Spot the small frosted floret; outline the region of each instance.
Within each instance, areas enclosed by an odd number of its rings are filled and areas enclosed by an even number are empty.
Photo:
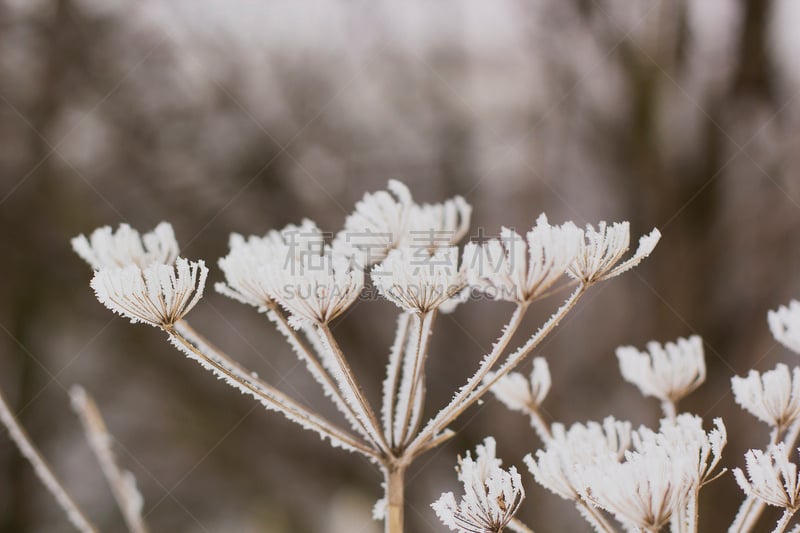
[[[604,222],[600,222],[596,230],[592,225],[588,225],[585,229],[579,252],[569,271],[570,275],[586,284],[602,281],[616,276],[636,266],[653,251],[661,236],[658,230],[654,229],[648,234],[640,238],[637,250],[632,257],[622,263],[618,264],[629,248],[630,242],[630,224],[626,221],[609,225]]]
[[[433,204],[411,205],[408,223],[408,234],[405,244],[410,247],[426,249],[430,253],[434,253],[436,249],[455,245],[468,233],[472,208],[460,195],[441,203]]]
[[[99,301],[108,308],[134,322],[140,322],[163,328],[170,327],[185,316],[196,304],[202,296],[208,271],[203,261],[191,262],[179,257],[174,266],[154,263],[143,269],[133,265],[122,268],[107,268],[96,271],[91,284]]]
[[[800,353],[800,302],[793,300],[786,306],[781,306],[777,309],[768,312],[768,323],[774,338],[796,353]]]
[[[270,284],[265,281],[264,267],[277,262],[281,266],[297,261],[297,257],[306,254],[319,257],[325,246],[323,234],[312,221],[305,219],[298,225],[288,225],[279,231],[271,230],[264,236],[250,236],[246,238],[235,233],[230,236],[229,244],[230,252],[219,260],[219,265],[225,276],[227,283],[218,283],[214,286],[218,292],[239,301],[262,309],[268,307],[273,300],[266,287]]]
[[[563,424],[557,423],[551,426],[552,437],[546,444],[545,448],[536,451],[535,456],[528,454],[524,460],[535,480],[541,485],[555,494],[567,500],[578,500],[582,485],[577,468],[582,465],[587,467],[601,458],[612,456],[618,459],[631,447],[632,430],[630,422],[616,420],[612,417],[607,417],[601,424],[596,422],[575,423],[567,430]]]
[[[163,264],[172,264],[178,256],[179,250],[172,226],[168,223],[162,222],[155,227],[152,231],[141,235],[127,224],[121,224],[115,233],[109,225],[97,229],[87,238],[84,234],[71,239],[73,250],[95,270],[107,268],[118,268],[133,265],[144,268],[154,263]]]
[[[660,422],[659,432],[655,432],[644,426],[633,433],[634,449],[639,450],[644,450],[651,446],[658,446],[664,449],[673,460],[686,462],[687,471],[693,475],[695,484],[699,487],[715,479],[726,470],[716,471],[722,456],[722,452],[727,442],[727,432],[721,417],[713,420],[714,428],[707,432],[703,428],[703,421],[701,417],[687,413],[683,413],[674,418],[663,418]]]
[[[536,410],[546,397],[551,387],[551,377],[546,359],[537,356],[533,361],[533,369],[529,378],[517,372],[510,373],[502,377],[492,386],[491,390],[497,398],[500,401],[510,409],[527,413],[530,409]],[[486,379],[492,379],[495,374],[489,374]]]
[[[550,226],[545,215],[540,215],[534,227],[523,237],[509,228],[502,228],[500,237],[482,244],[468,243],[464,251],[464,263],[469,284],[495,299],[521,303],[531,301],[543,295],[565,272],[575,259],[580,247],[581,231],[569,221],[561,226]]]
[[[632,346],[621,347],[616,350],[621,372],[625,380],[637,386],[643,395],[657,398],[663,401],[677,402],[693,391],[705,381],[706,369],[702,339],[698,336],[693,336],[687,339],[678,339],[675,343],[669,342],[663,345],[656,342],[647,343],[647,352],[641,352]]]
[[[392,250],[384,261],[372,269],[372,279],[379,292],[386,298],[408,312],[427,313],[436,309],[460,291],[464,286],[463,273],[459,270],[458,259],[458,249],[455,247],[439,248],[431,256],[424,250],[405,248]]]
[[[364,285],[364,270],[354,268],[346,258],[334,255],[329,246],[324,246],[320,253],[293,254],[288,246],[278,247],[277,256],[286,260],[272,261],[260,269],[262,282],[269,296],[290,313],[289,323],[292,327],[297,328],[328,323],[346,310],[359,296]]]
[[[732,470],[738,484],[746,494],[771,505],[796,511],[800,503],[800,486],[797,475],[797,465],[788,460],[788,454],[785,445],[781,443],[770,448],[766,453],[760,450],[751,449],[745,455],[747,475],[739,468]]]
[[[624,461],[618,461],[613,457],[599,458],[596,463],[580,468],[579,475],[582,481],[582,497],[590,503],[615,515],[618,520],[631,527],[647,531],[660,531],[680,508],[684,506],[689,492],[694,485],[688,461],[675,460],[663,446],[649,445],[643,449],[633,452],[626,452]]]
[[[444,493],[432,506],[440,520],[451,530],[460,533],[498,533],[504,530],[517,511],[525,495],[520,476],[513,466],[507,470],[501,469],[502,461],[496,457],[496,443],[492,437],[487,437],[482,445],[477,446],[474,460],[468,452],[465,458],[460,459],[456,469],[459,481],[463,484],[464,492],[459,503],[452,492]]]
[[[786,365],[781,363],[774,369],[760,374],[752,369],[745,378],[736,376],[732,378],[732,388],[736,403],[759,419],[776,428],[783,430],[796,421],[800,412],[800,367],[794,367],[790,373],[789,369]]]
[[[409,216],[413,201],[408,187],[398,180],[390,180],[386,191],[366,193],[362,199],[356,203],[355,211],[346,218],[344,227],[337,235],[333,244],[337,254],[341,254],[350,259],[361,268],[365,268],[385,259],[390,250],[398,247],[406,237],[408,230]]]

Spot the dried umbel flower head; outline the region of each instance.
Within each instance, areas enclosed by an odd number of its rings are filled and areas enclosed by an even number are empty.
[[[458,251],[456,247],[439,248],[430,256],[425,249],[409,248],[405,247],[391,251],[383,262],[373,268],[371,273],[373,282],[382,295],[406,311],[424,314],[433,311],[461,290],[464,286],[464,280],[458,264]]]
[[[734,468],[733,472],[738,484],[747,495],[754,497],[770,505],[796,511],[800,503],[800,486],[797,475],[797,466],[788,459],[788,452],[782,443],[770,448],[766,453],[760,450],[751,449],[745,454],[747,477],[740,468]]]
[[[793,300],[786,306],[781,306],[777,309],[768,312],[768,323],[771,331],[776,340],[777,340],[796,353],[800,353],[800,302]]]
[[[493,239],[483,244],[467,243],[464,252],[464,263],[470,285],[482,291],[493,298],[522,303],[531,301],[543,295],[559,279],[574,260],[580,248],[581,232],[575,225],[569,222],[559,226],[550,226],[545,215],[541,215],[534,226],[524,238],[511,229],[503,228],[499,239]]]
[[[191,262],[179,257],[174,266],[154,263],[143,269],[133,265],[121,268],[106,268],[96,271],[91,284],[99,301],[108,308],[134,322],[140,322],[167,329],[184,317],[196,304],[202,296],[208,271],[203,261]]]
[[[438,248],[451,246],[457,244],[467,233],[469,229],[472,208],[460,195],[441,203],[435,204],[412,204],[408,224],[407,246],[426,248],[431,254]]]
[[[699,487],[715,479],[725,471],[716,472],[716,468],[721,460],[723,450],[727,442],[727,431],[721,418],[714,418],[714,429],[707,432],[703,430],[703,419],[696,415],[684,413],[673,419],[665,418],[660,421],[659,431],[655,432],[644,426],[632,434],[635,449],[640,450],[646,449],[650,446],[660,446],[676,461],[693,461],[693,465],[687,463],[688,470],[694,477],[695,485]]]
[[[537,409],[547,395],[551,387],[551,377],[546,359],[537,356],[533,361],[533,369],[528,380],[522,373],[512,372],[502,377],[492,386],[491,390],[497,398],[510,409],[526,413],[531,409]],[[487,375],[487,380],[491,380],[494,376],[494,372]]]
[[[465,458],[460,458],[457,468],[458,478],[464,487],[464,494],[458,503],[452,492],[444,493],[432,506],[440,520],[451,530],[461,533],[499,533],[507,526],[518,509],[525,495],[520,476],[513,465],[507,470],[501,469],[502,461],[496,457],[496,443],[492,437],[487,437],[482,445],[477,445],[475,460],[468,452]]]
[[[178,256],[179,250],[172,226],[168,223],[162,222],[150,232],[141,235],[127,224],[121,224],[115,233],[109,225],[97,229],[87,238],[84,234],[71,239],[73,250],[95,270],[106,268],[116,268],[134,265],[143,268],[153,263],[172,264]]]
[[[637,386],[644,396],[651,396],[667,402],[677,402],[693,391],[706,380],[706,368],[702,340],[699,336],[692,336],[687,339],[681,338],[673,343],[669,342],[663,345],[656,342],[648,342],[646,352],[642,352],[631,346],[619,347],[616,351],[622,375],[625,380]]]
[[[612,417],[607,417],[602,424],[593,421],[586,424],[575,423],[567,430],[560,422],[552,425],[552,435],[545,448],[536,451],[536,459],[530,453],[523,459],[537,482],[545,488],[567,500],[576,500],[579,496],[582,485],[576,469],[577,465],[591,465],[600,458],[611,456],[621,458],[626,450],[630,449],[632,428],[630,422],[616,420]]]
[[[285,259],[269,262],[260,269],[262,283],[270,297],[290,313],[289,324],[296,329],[304,325],[326,324],[344,312],[359,296],[364,285],[364,272],[345,258],[333,254],[331,248],[327,245],[322,248],[321,253],[312,252],[296,254],[286,245],[277,247],[277,257]]]
[[[614,277],[636,266],[653,251],[661,236],[658,230],[654,229],[647,235],[640,238],[638,247],[633,256],[623,263],[618,264],[624,254],[628,251],[630,243],[630,232],[629,223],[625,221],[609,225],[601,221],[596,230],[589,224],[584,231],[579,252],[569,271],[572,276],[586,284],[594,283]]]
[[[623,523],[631,527],[654,533],[660,531],[683,505],[693,485],[693,477],[689,469],[690,461],[673,459],[666,448],[650,442],[635,452],[626,452],[624,460],[620,462],[612,456],[601,457],[594,464],[579,467],[579,474],[582,484],[581,496],[587,501],[613,514]]]
[[[282,265],[286,265],[300,255],[311,254],[318,256],[324,249],[324,236],[313,221],[304,218],[300,225],[288,225],[279,231],[271,230],[264,237],[252,236],[246,238],[238,234],[231,234],[229,243],[230,253],[219,260],[219,266],[225,275],[226,283],[217,283],[215,287],[217,291],[238,301],[263,309],[271,303],[272,299],[267,290],[263,270],[265,266],[276,262]]]
[[[780,363],[775,369],[759,374],[756,370],[751,370],[746,377],[733,377],[731,381],[736,403],[759,419],[780,430],[785,429],[797,420],[800,410],[800,367],[793,367],[791,374],[787,365]]]
[[[364,194],[363,199],[356,203],[355,211],[346,218],[344,228],[337,235],[334,241],[334,248],[336,252],[349,258],[361,268],[366,268],[384,259],[389,251],[399,246],[407,236],[409,215],[413,202],[410,192],[406,185],[396,180],[389,180],[387,190]]]

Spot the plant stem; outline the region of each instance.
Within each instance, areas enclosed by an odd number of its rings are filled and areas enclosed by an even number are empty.
[[[508,529],[517,533],[534,533],[533,529],[528,526],[516,518],[512,518],[507,527]]]
[[[403,533],[404,529],[404,488],[406,465],[390,464],[384,470],[386,489],[386,497],[387,505],[385,523],[385,533]]]
[[[26,431],[20,424],[12,412],[1,392],[0,395],[0,419],[9,431],[9,435],[25,458],[30,462],[36,475],[66,513],[71,524],[79,531],[83,533],[97,533],[97,529],[88,519],[55,476],[46,461],[30,439]]]
[[[675,420],[677,414],[677,410],[676,403],[672,400],[666,400],[662,402],[661,406],[665,418],[667,418],[671,420]]]
[[[780,519],[777,523],[772,533],[783,533],[788,525],[795,511],[787,508],[784,511]]]

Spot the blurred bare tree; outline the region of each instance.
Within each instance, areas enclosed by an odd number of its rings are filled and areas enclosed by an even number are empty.
[[[800,5],[792,0],[556,0],[480,2],[238,1],[0,0],[0,277],[0,380],[32,434],[102,530],[119,531],[123,523],[66,404],[65,386],[79,381],[96,396],[116,438],[122,461],[136,473],[145,494],[147,515],[155,531],[377,532],[368,514],[379,493],[377,473],[362,460],[330,449],[274,415],[255,408],[182,358],[153,329],[128,327],[96,304],[87,285],[89,273],[69,249],[68,238],[104,224],[150,228],[164,218],[174,223],[185,255],[212,263],[225,252],[229,232],[260,233],[307,216],[335,232],[358,197],[397,176],[428,202],[461,193],[475,208],[472,225],[492,235],[503,224],[526,229],[543,210],[555,221],[631,220],[636,235],[657,225],[665,238],[644,267],[589,296],[541,350],[551,363],[555,388],[546,405],[552,418],[567,422],[614,415],[653,424],[658,406],[638,401],[637,391],[619,379],[613,348],[698,333],[705,338],[710,379],[685,406],[701,415],[723,417],[729,429],[728,465],[740,465],[745,448],[765,444],[767,431],[738,410],[728,392],[730,376],[789,359],[766,332],[765,312],[800,294],[800,182],[798,175],[800,63]],[[489,401],[464,417],[458,438],[420,463],[409,482],[410,531],[438,530],[428,504],[452,482],[453,457],[489,433],[497,437],[505,461],[515,463],[539,445],[524,420]],[[212,294],[193,312],[193,321],[237,357],[313,405],[325,403],[263,317]],[[507,311],[501,303],[479,302],[443,319],[432,350],[430,408],[435,409],[489,346]],[[0,438],[0,532],[65,531],[66,523],[10,443]],[[393,326],[391,303],[366,301],[336,325],[359,373],[376,385],[367,393],[376,397]],[[543,532],[581,528],[572,508],[527,479],[529,496],[520,517]],[[742,495],[727,476],[706,491],[701,531],[723,531]]]

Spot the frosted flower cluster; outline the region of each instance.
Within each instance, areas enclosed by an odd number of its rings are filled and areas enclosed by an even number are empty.
[[[503,461],[496,457],[496,443],[492,437],[487,437],[482,444],[477,446],[475,460],[468,452],[465,458],[459,460],[457,468],[458,478],[464,488],[464,494],[458,502],[452,492],[444,493],[432,506],[440,520],[451,530],[461,533],[500,533],[509,523],[518,509],[525,495],[520,476],[514,466],[506,470],[501,467]]]
[[[687,339],[681,338],[676,341],[663,344],[653,342],[647,343],[647,352],[642,352],[631,346],[619,347],[616,351],[622,375],[625,380],[637,386],[643,395],[655,397],[663,401],[676,402],[692,392],[704,382],[706,377],[706,368],[702,341],[700,337],[695,335]]]
[[[537,409],[546,397],[551,387],[552,382],[548,365],[545,359],[537,356],[533,361],[533,369],[529,378],[518,372],[512,372],[498,379],[491,389],[496,397],[511,410],[519,411],[527,413],[532,409]],[[494,374],[489,374],[488,379],[492,378]]]
[[[732,387],[736,403],[759,419],[776,428],[784,429],[796,421],[800,412],[800,367],[794,367],[791,372],[787,366],[781,363],[777,365],[775,369],[762,373],[751,370],[746,377],[735,376],[731,379]]]
[[[660,239],[661,235],[657,229],[653,229],[650,233],[640,238],[637,250],[632,257],[622,263],[618,263],[629,248],[630,242],[630,231],[628,222],[620,222],[609,225],[605,222],[601,222],[596,229],[591,225],[587,225],[583,233],[583,237],[578,254],[569,271],[573,277],[587,284],[609,279],[627,271],[639,264],[642,260],[651,254]]]
[[[780,306],[779,308],[768,313],[768,323],[772,333],[776,340],[777,340],[796,353],[800,354],[800,302],[793,300],[786,306]]]
[[[97,229],[88,237],[81,235],[72,239],[71,243],[75,252],[95,270],[133,265],[143,268],[155,263],[162,264],[171,264],[177,258],[179,250],[172,226],[168,223],[162,221],[153,230],[142,235],[127,224],[122,223],[115,233],[109,225]]]
[[[797,465],[789,460],[787,450],[783,444],[779,444],[772,447],[766,452],[759,450],[749,450],[745,455],[747,475],[738,467],[733,472],[737,482],[745,493],[774,506],[781,507],[796,511],[800,505],[800,482],[798,478]]]

